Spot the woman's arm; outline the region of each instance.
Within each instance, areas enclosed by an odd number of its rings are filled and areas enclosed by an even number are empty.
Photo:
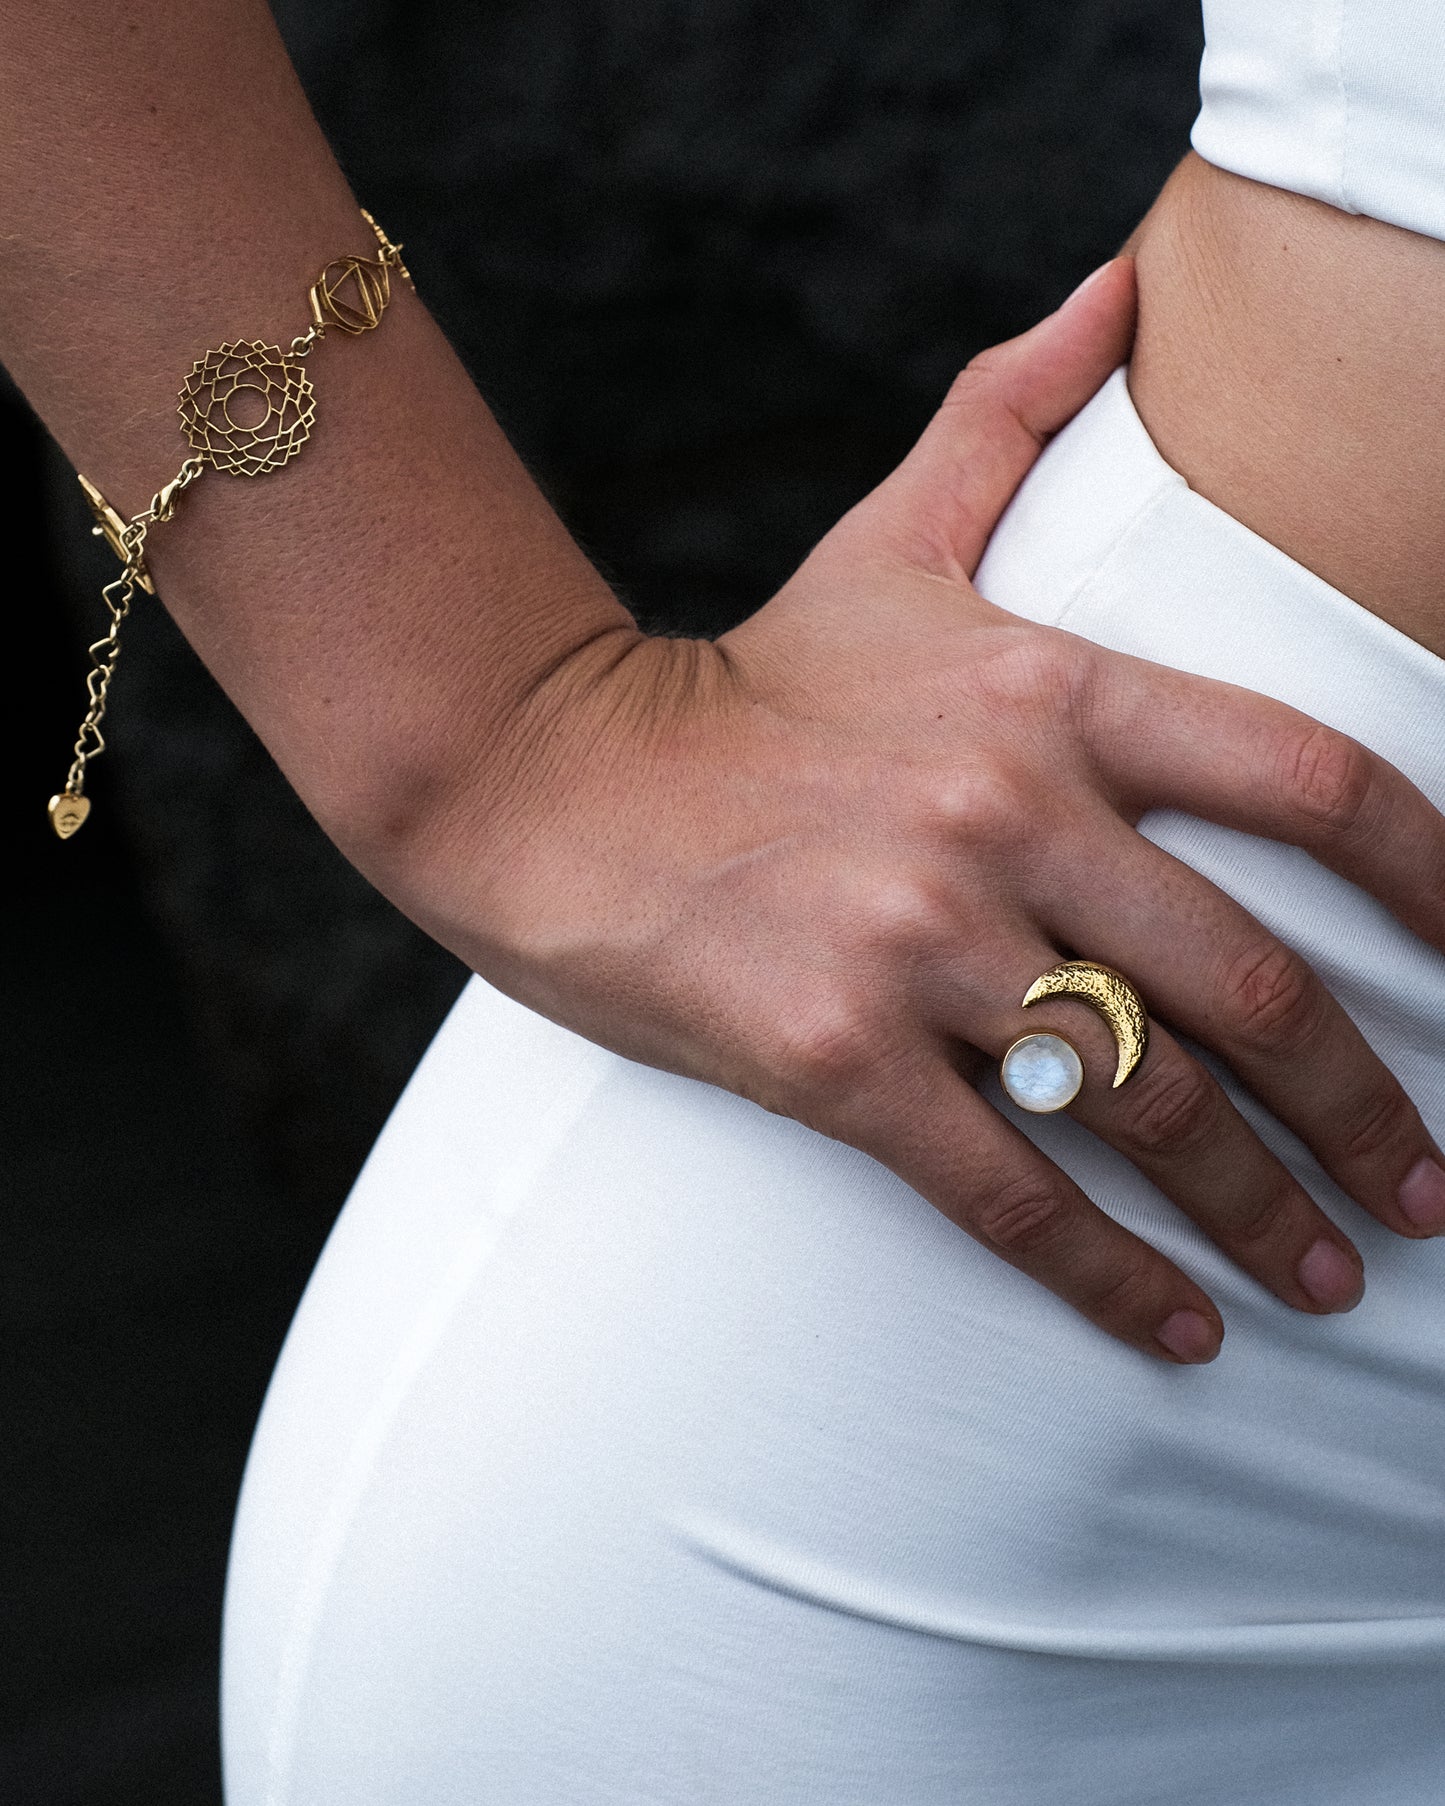
[[[441,333],[406,285],[397,281],[381,328],[354,342],[333,333],[308,359],[318,413],[311,440],[285,470],[252,481],[211,472],[182,498],[175,521],[151,533],[147,559],[168,608],[329,832],[380,873],[450,782],[467,786],[484,870],[491,799],[509,790],[513,755],[537,733],[527,705],[572,662],[579,675],[605,667],[639,638],[631,618],[579,551],[514,456]],[[307,104],[262,0],[211,0],[199,7],[6,0],[0,15],[0,356],[69,456],[129,519],[187,454],[175,410],[176,392],[194,357],[230,338],[282,344],[310,324],[305,291],[330,258],[377,249]]]
[[[1445,946],[1445,823],[1397,772],[1350,741],[1267,699],[1112,654],[992,608],[969,582],[990,529],[1039,449],[1128,352],[1133,271],[1120,260],[1032,333],[975,361],[909,460],[835,529],[766,608],[716,643],[644,637],[576,548],[520,467],[420,302],[403,288],[376,333],[314,352],[319,424],[299,459],[259,483],[209,474],[155,538],[149,562],[168,606],[329,832],[378,886],[472,966],[525,1002],[626,1055],[725,1085],[874,1153],[989,1248],[1140,1349],[1189,1361],[1213,1356],[1223,1327],[1199,1286],[1100,1211],[965,1082],[1019,1034],[1055,1021],[1084,1044],[1090,1075],[1073,1113],[1127,1155],[1259,1280],[1300,1310],[1346,1309],[1360,1291],[1359,1256],[1165,1028],[1125,1090],[1108,1089],[1114,1049],[1091,1014],[1065,999],[1022,1013],[1023,988],[1067,946],[1127,970],[1165,1021],[1219,1051],[1361,1205],[1405,1236],[1445,1226],[1445,1173],[1413,1106],[1312,973],[1219,891],[1151,850],[1133,826],[1151,805],[1169,805],[1305,847]],[[306,324],[300,297],[330,257],[373,248],[259,0],[211,0],[202,8],[0,0],[7,50],[0,68],[0,354],[67,451],[129,515],[180,462],[173,396],[195,356],[231,337],[286,341]]]

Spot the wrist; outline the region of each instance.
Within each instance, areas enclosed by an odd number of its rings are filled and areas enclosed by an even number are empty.
[[[716,739],[717,706],[730,683],[724,660],[707,641],[646,635],[629,619],[597,628],[536,679],[499,725],[484,764],[458,740],[445,782],[435,786],[385,890],[413,919],[474,969],[542,1009],[567,990],[567,972],[646,914],[654,887],[663,883],[677,815],[691,808],[691,774],[716,768],[700,744]]]

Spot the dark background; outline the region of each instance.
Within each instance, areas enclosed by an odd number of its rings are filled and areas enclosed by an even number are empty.
[[[505,427],[576,532],[648,626],[715,633],[759,607],[823,530],[898,459],[969,355],[1042,315],[1125,237],[1186,145],[1202,39],[1194,6],[1164,0],[495,0],[286,0],[277,14],[310,95],[359,196],[385,224]],[[16,398],[0,384],[0,454],[6,454],[5,842],[20,853],[3,894],[4,1070],[0,1099],[4,1160],[3,1681],[0,1798],[29,1806],[211,1806],[217,1799],[216,1652],[227,1533],[248,1437],[290,1313],[367,1147],[465,975],[343,864],[154,603],[132,621],[92,823],[64,847],[50,836],[41,805],[63,776],[110,559],[92,540],[72,475]]]

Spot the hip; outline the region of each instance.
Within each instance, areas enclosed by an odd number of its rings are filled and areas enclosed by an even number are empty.
[[[268,1765],[270,1798],[312,1798],[345,1747],[473,1750],[484,1774],[552,1712],[574,1715],[579,1775],[659,1730],[703,1749],[743,1630],[798,1652],[729,1723],[734,1778],[774,1693],[817,1683],[810,1776],[824,1749],[901,1777],[917,1704],[937,1682],[956,1700],[991,1698],[996,1748],[969,1730],[928,1773],[974,1775],[979,1799],[1002,1802],[1025,1734],[1054,1766],[1018,1781],[1028,1801],[1188,1798],[1179,1762],[1192,1763],[1203,1800],[1369,1798],[1352,1755],[1366,1718],[1395,1755],[1380,1801],[1423,1801],[1440,1757],[1400,1713],[1445,1667],[1445,1240],[1406,1244],[1363,1217],[1247,1097],[1240,1107],[1362,1249],[1366,1300],[1347,1316],[1303,1317],[1244,1275],[1122,1159],[1065,1117],[1014,1119],[1105,1208],[1199,1279],[1225,1315],[1225,1351],[1208,1368],[1165,1367],[1116,1343],[980,1247],[867,1156],[713,1087],[624,1061],[473,980],[424,1061],[370,1159],[309,1287],[268,1397],[242,1497],[227,1605],[226,1741],[233,1775]],[[1045,453],[999,528],[978,579],[990,600],[1130,652],[1272,692],[1369,742],[1445,803],[1445,747],[1420,732],[1445,706],[1445,666],[1190,491],[1159,457],[1133,410],[1122,371]],[[1445,962],[1304,854],[1163,813],[1142,830],[1230,891],[1314,963],[1441,1135],[1445,1130]],[[1099,1709],[1139,1705],[1158,1764],[1127,1797],[1109,1761],[1087,1782],[1066,1726],[1033,1730],[1060,1687]],[[1270,1760],[1268,1737],[1304,1713],[1312,1755]],[[890,1698],[888,1675],[910,1677],[890,1730],[847,1702]],[[601,1779],[545,1795],[519,1778],[515,1798],[610,1798]],[[920,1785],[831,1798],[971,1799]],[[1236,1735],[1247,1698],[1261,1704],[1257,1747]],[[712,1662],[704,1705],[683,1685]]]

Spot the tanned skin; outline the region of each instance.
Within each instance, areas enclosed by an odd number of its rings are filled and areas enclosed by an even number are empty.
[[[400,285],[378,331],[315,351],[316,433],[291,466],[253,482],[207,473],[148,550],[163,601],[328,832],[375,884],[477,971],[530,1006],[627,1056],[722,1085],[874,1154],[976,1239],[1144,1354],[1184,1362],[1213,1359],[1224,1331],[1215,1305],[1190,1278],[1103,1213],[982,1099],[971,1082],[1020,1033],[1054,1025],[1080,1042],[1090,1075],[1073,1114],[1127,1155],[1244,1267],[1302,1312],[1350,1308],[1364,1283],[1357,1250],[1259,1140],[1172,1030],[1214,1048],[1363,1208],[1405,1237],[1445,1228],[1445,1173],[1415,1109],[1313,973],[1228,898],[1135,832],[1146,810],[1165,805],[1307,848],[1445,949],[1445,822],[1397,772],[1349,740],[1266,698],[1119,655],[992,607],[970,582],[990,530],[1041,447],[1129,353],[1135,264],[1123,257],[1031,333],[974,360],[907,461],[830,532],[779,594],[717,642],[647,637],[583,556],[514,455],[418,296]],[[0,356],[68,455],[130,516],[184,456],[173,397],[197,355],[236,336],[285,343],[306,325],[305,290],[327,260],[374,247],[260,0],[0,0]],[[1185,169],[1138,239],[1144,326],[1135,388],[1166,455],[1213,497],[1429,644],[1441,643],[1426,576],[1439,566],[1437,407],[1410,401],[1411,382],[1439,391],[1441,351],[1415,313],[1442,251]],[[1066,947],[1130,973],[1156,1018],[1147,1060],[1116,1094],[1113,1045],[1092,1010],[1066,998],[1019,1010],[1024,990]],[[66,760],[66,722],[34,771],[38,809]]]

